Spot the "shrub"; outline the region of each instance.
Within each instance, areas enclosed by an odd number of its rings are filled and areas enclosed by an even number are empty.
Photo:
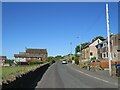
[[[45,61],[41,61],[39,62],[29,62],[29,65],[41,64],[45,63],[43,62]]]
[[[92,57],[91,60],[95,60],[96,58],[97,57]]]
[[[77,64],[79,64],[79,60],[75,60],[75,64],[79,65]]]
[[[88,65],[84,63],[83,65],[82,63],[82,68],[86,68],[86,70]]]

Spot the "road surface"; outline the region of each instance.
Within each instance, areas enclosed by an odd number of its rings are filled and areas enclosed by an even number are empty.
[[[43,76],[41,80],[41,81],[38,82],[36,88],[118,88],[118,84],[117,84],[118,82],[116,78],[107,77],[104,75],[102,75],[96,74],[90,71],[85,70],[75,67],[70,64],[63,64],[59,61],[50,66]]]

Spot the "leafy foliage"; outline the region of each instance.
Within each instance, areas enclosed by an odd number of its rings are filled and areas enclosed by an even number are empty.
[[[54,60],[56,59],[52,56],[49,56],[47,60],[50,61]]]
[[[96,58],[97,57],[92,57],[91,60],[95,60]]]
[[[60,55],[58,55],[54,57],[56,58],[54,59],[59,60],[64,58]]]
[[[91,42],[84,42],[86,43],[82,43],[81,46],[82,47],[84,47],[90,43]]]
[[[10,64],[14,62],[14,60],[6,59],[4,63],[9,63]]]
[[[104,39],[104,37],[102,36],[98,36],[94,38],[93,37],[92,42],[93,42],[98,39]]]
[[[76,53],[74,56],[75,64],[77,64],[78,66],[79,62],[78,55]]]
[[[30,65],[42,64],[46,62],[42,61],[39,61],[41,62],[29,62],[29,66]]]
[[[77,45],[75,49],[75,53],[81,52],[80,51],[80,45]]]
[[[49,56],[47,60],[47,61],[51,62],[50,61],[63,59],[64,58],[60,55],[58,55],[54,57],[53,56]]]
[[[83,43],[81,45],[77,45],[75,49],[75,53],[81,52],[80,51],[80,49],[81,49],[90,43],[91,42],[87,42]],[[81,46],[82,47],[80,47],[80,46]]]

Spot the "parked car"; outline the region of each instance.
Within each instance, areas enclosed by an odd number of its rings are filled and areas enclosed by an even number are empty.
[[[67,60],[65,58],[63,61],[62,59],[62,64],[67,64]]]

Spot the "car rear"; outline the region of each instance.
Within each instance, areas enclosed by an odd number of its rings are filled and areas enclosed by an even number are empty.
[[[67,62],[68,61],[64,60],[63,59],[62,64],[67,64]]]

